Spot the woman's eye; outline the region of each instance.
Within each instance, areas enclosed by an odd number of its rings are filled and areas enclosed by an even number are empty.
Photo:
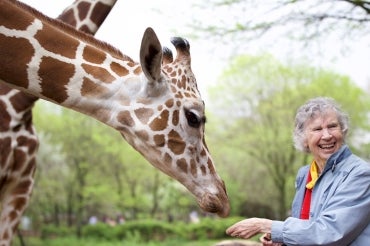
[[[338,124],[332,124],[334,125],[329,125],[328,128],[330,129],[334,129],[338,127]]]
[[[201,123],[201,121],[199,117],[194,113],[188,110],[186,110],[185,113],[186,118],[189,125],[190,126],[196,128],[200,127]]]

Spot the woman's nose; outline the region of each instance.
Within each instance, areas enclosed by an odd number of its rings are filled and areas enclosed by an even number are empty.
[[[322,138],[328,138],[332,136],[330,130],[328,128],[324,128],[322,131]]]

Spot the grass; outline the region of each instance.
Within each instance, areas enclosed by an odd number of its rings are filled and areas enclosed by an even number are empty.
[[[172,245],[181,246],[210,246],[214,245],[221,240],[215,240],[193,241],[186,241],[170,240],[162,242],[148,242],[126,241],[99,241],[91,239],[78,239],[74,237],[59,238],[43,240],[39,238],[33,237],[25,237],[24,240],[26,246],[67,246],[65,245],[72,246],[174,246]],[[16,236],[13,240],[13,246],[21,246],[19,239]]]
[[[151,242],[124,241],[102,241],[91,239],[84,238],[82,239],[78,239],[74,237],[59,238],[43,240],[39,238],[35,237],[28,237],[24,238],[25,246],[67,246],[65,245],[72,246],[175,246],[173,245],[180,246],[212,246],[222,241],[223,240],[211,240],[185,241],[171,240],[160,242],[151,241]],[[14,238],[12,246],[22,246],[18,238]],[[230,237],[224,240],[232,240]],[[255,237],[252,241],[257,241]]]

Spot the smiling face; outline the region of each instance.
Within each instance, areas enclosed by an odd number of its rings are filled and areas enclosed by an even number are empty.
[[[306,139],[305,144],[313,155],[314,159],[318,166],[322,171],[327,159],[334,153],[340,149],[344,142],[344,137],[336,112],[330,109],[324,113],[321,113],[315,116],[310,120],[306,122],[305,127]]]

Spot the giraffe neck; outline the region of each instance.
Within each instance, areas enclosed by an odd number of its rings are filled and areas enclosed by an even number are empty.
[[[2,59],[1,64],[2,68],[0,74],[3,81],[35,96],[92,116],[101,115],[105,110],[109,111],[112,105],[104,105],[108,98],[112,98],[122,85],[122,75],[129,76],[140,71],[138,64],[133,63],[131,59],[120,54],[120,52],[111,47],[69,27],[61,24],[36,12],[36,17],[29,11],[27,6],[20,3],[14,4],[3,2],[1,7],[2,23],[6,23],[0,33],[6,34],[0,37],[2,54],[7,59]]]

